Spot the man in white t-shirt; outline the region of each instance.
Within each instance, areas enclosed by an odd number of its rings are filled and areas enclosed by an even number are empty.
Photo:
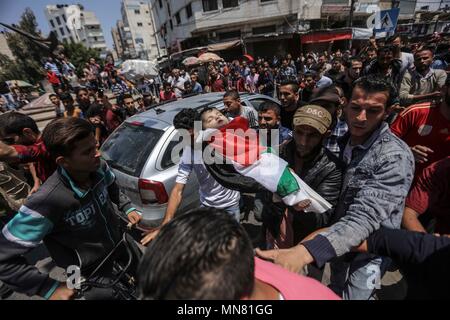
[[[145,245],[151,241],[158,233],[161,227],[168,223],[174,216],[182,200],[182,196],[184,188],[187,183],[192,172],[195,172],[199,185],[200,201],[202,207],[211,207],[223,210],[239,221],[240,217],[240,209],[239,205],[240,199],[240,192],[228,189],[219,184],[210,174],[204,164],[202,154],[203,154],[201,146],[195,149],[194,142],[194,121],[199,118],[198,112],[192,109],[182,109],[175,117],[173,122],[176,129],[183,129],[188,130],[191,135],[191,144],[184,147],[182,156],[179,166],[175,185],[170,195],[164,219],[160,227],[146,235],[141,241],[141,244]],[[222,115],[224,122],[228,120]]]
[[[184,91],[184,84],[186,81],[187,80],[180,75],[180,70],[178,69],[174,69],[173,71],[173,75],[171,84],[174,90],[175,94],[177,98],[181,98]]]

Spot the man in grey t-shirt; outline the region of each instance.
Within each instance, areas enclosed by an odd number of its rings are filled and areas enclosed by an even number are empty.
[[[228,90],[224,95],[223,101],[224,103],[226,116],[233,118],[238,117],[236,116],[241,116],[245,118],[249,121],[249,127],[256,130],[259,126],[258,121],[258,113],[253,107],[247,106],[242,105],[239,94],[236,90]]]

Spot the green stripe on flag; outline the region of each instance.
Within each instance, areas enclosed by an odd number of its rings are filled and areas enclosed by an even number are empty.
[[[266,149],[262,152],[260,153],[263,154],[269,153],[271,154],[275,154],[274,150],[272,150],[274,149],[270,147],[266,147]]]
[[[300,189],[296,179],[287,166],[286,166],[278,182],[277,189],[277,193],[280,197],[284,197]]]

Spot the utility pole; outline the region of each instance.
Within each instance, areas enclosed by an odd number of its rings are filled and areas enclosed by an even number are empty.
[[[355,0],[351,0],[350,11],[348,23],[347,27],[352,28],[353,24],[353,16],[354,12]],[[351,50],[352,45],[352,41],[350,38],[349,43],[349,48],[347,49]]]

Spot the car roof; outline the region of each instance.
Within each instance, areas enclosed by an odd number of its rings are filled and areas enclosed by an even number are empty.
[[[146,111],[127,119],[127,122],[139,121],[144,122],[148,127],[149,118],[159,120],[171,125],[176,114],[185,108],[198,109],[211,105],[217,104],[223,101],[224,92],[217,92],[215,93],[209,93],[197,95],[170,102],[159,104]],[[245,100],[252,96],[259,96],[259,94],[240,93],[241,99]]]

